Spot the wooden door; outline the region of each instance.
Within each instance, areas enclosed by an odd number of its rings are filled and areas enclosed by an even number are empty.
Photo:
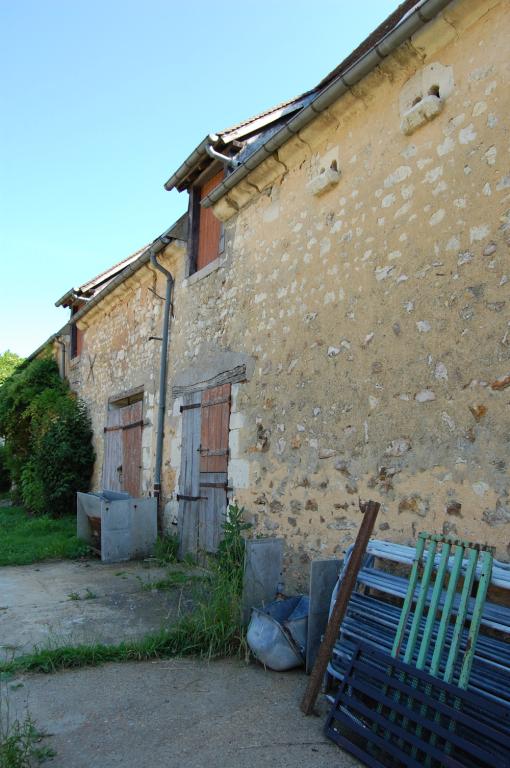
[[[182,422],[181,467],[179,484],[180,492],[178,497],[179,505],[178,525],[181,557],[189,553],[196,556],[198,550],[199,504],[200,499],[199,478],[200,422],[202,392],[184,395],[181,408]]]
[[[122,444],[121,413],[119,408],[108,410],[107,417],[107,425],[105,429],[104,459],[103,470],[103,488],[108,490],[117,491],[122,491]]]
[[[200,552],[216,553],[221,537],[221,532],[227,506],[228,460],[229,421],[230,415],[230,383],[186,396],[182,408],[183,421],[182,460],[180,484],[179,511],[181,554],[189,553],[196,555]]]
[[[141,400],[134,403],[120,407],[115,407],[108,411],[105,432],[105,450],[103,470],[103,487],[108,490],[125,491],[134,497],[139,497],[141,492],[142,436],[143,421],[142,416],[143,405]]]

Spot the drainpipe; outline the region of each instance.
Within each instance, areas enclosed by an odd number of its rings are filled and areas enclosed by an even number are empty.
[[[205,148],[207,153],[211,158],[216,159],[223,163],[227,168],[235,168],[238,164],[235,158],[230,157],[221,153],[214,149],[212,145],[206,143]]]
[[[150,260],[153,267],[164,275],[166,279],[166,288],[163,321],[160,366],[159,393],[159,400],[155,465],[154,478],[154,494],[157,499],[159,521],[159,512],[161,489],[161,479],[164,432],[164,421],[166,406],[167,368],[167,359],[170,325],[170,315],[172,307],[172,296],[174,281],[172,274],[157,261],[155,252],[151,247],[150,254]],[[160,239],[160,243],[166,244],[165,239]]]

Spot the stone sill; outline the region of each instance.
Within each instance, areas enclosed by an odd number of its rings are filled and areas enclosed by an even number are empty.
[[[224,258],[220,256],[205,266],[199,271],[194,273],[188,277],[183,281],[184,286],[187,287],[192,285],[206,277],[217,270],[222,266],[224,262]]]

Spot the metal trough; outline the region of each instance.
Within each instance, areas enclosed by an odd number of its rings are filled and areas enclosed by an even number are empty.
[[[157,502],[155,498],[132,498],[126,493],[103,490],[99,493],[77,493],[77,536],[99,552],[103,562],[115,563],[152,555],[157,536]]]

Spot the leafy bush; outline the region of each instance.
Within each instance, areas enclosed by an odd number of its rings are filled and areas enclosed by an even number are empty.
[[[4,492],[9,490],[11,485],[11,479],[10,474],[7,463],[7,451],[5,445],[0,445],[0,492]]]
[[[46,358],[21,366],[0,388],[0,433],[6,437],[7,464],[13,481],[21,495],[22,502],[30,510],[38,514],[47,513],[58,516],[74,510],[76,491],[88,491],[94,462],[91,424],[84,404],[71,393],[67,385],[60,379],[57,366],[53,359]]]

